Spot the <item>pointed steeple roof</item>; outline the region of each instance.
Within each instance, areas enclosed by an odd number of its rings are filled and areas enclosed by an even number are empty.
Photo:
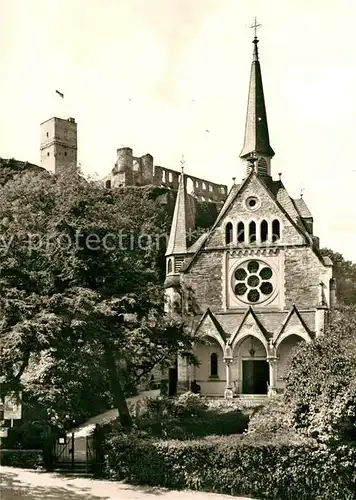
[[[166,255],[183,254],[187,253],[187,239],[190,230],[194,229],[194,216],[186,189],[186,178],[182,167],[182,172],[180,176],[178,190],[173,217],[171,229],[167,247]]]
[[[242,158],[247,158],[255,154],[261,155],[270,158],[274,157],[274,151],[270,145],[267,118],[264,96],[261,71],[258,53],[258,48],[257,27],[259,26],[255,19],[255,24],[251,26],[255,29],[253,59],[251,69],[246,120],[244,144],[240,156]]]

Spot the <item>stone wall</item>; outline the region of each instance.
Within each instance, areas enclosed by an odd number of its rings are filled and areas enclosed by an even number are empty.
[[[223,252],[216,251],[214,252],[203,252],[198,255],[189,272],[182,275],[183,285],[192,291],[194,306],[196,309],[195,313],[204,313],[208,307],[213,311],[221,311],[222,307],[222,292],[223,282],[222,278]]]
[[[231,222],[233,226],[233,241],[237,243],[237,225],[239,221],[244,222],[245,226],[245,233],[247,233],[249,223],[253,220],[256,224],[256,236],[258,241],[261,222],[265,219],[271,227],[272,220],[276,219],[280,221],[281,229],[281,237],[279,241],[279,245],[296,245],[304,243],[304,239],[295,227],[285,215],[277,207],[275,202],[256,178],[252,178],[250,183],[246,186],[242,193],[240,193],[218,225],[214,233],[208,243],[209,248],[226,247],[225,238],[225,228],[227,223]],[[258,197],[260,204],[253,210],[249,209],[246,202],[250,197]]]
[[[324,294],[327,301],[329,301],[329,281],[332,276],[332,268],[324,266],[310,247],[306,246],[285,248],[285,293],[286,307],[289,308],[294,304],[299,308],[308,308],[320,305],[321,299],[321,287],[320,283],[324,282]]]
[[[300,309],[308,310],[321,306],[321,281],[324,285],[324,294],[327,306],[329,302],[329,282],[332,271],[332,267],[325,267],[311,248],[307,246],[290,246],[280,250],[281,263],[278,280],[280,300],[272,302],[270,306],[289,310],[294,304]],[[213,312],[221,311],[226,308],[226,302],[223,298],[228,296],[230,288],[230,282],[224,278],[224,257],[226,250],[204,250],[197,256],[188,271],[181,276],[184,286],[191,290],[191,294],[195,305],[195,314],[203,313],[208,306]],[[256,254],[252,249],[249,259],[260,258],[268,262],[268,258]],[[255,305],[256,310],[265,310],[266,306]],[[247,256],[242,256],[241,261],[245,260]],[[229,309],[234,307],[227,304]]]
[[[108,175],[102,180],[107,187],[136,186],[152,185],[177,190],[179,181],[180,172],[175,170],[155,165],[153,157],[149,154],[144,155],[140,157],[133,156],[132,148],[126,148],[117,149],[117,159],[114,167]],[[210,182],[210,181],[192,176],[187,174],[187,192],[200,201],[208,201],[222,204],[225,200],[227,195],[227,186]]]

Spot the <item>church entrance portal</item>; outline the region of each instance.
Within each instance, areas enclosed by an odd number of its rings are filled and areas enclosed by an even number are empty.
[[[269,380],[269,366],[267,360],[242,360],[242,373],[243,377],[242,392],[245,394],[267,394],[267,387]]]

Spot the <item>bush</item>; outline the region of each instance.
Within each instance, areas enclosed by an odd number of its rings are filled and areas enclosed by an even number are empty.
[[[235,410],[246,410],[238,399],[213,399],[207,401],[208,408],[209,410],[218,411],[222,413],[225,412]]]
[[[8,449],[2,449],[0,452],[0,462],[2,466],[8,466],[26,468],[36,469],[43,466],[43,460],[42,451],[38,450],[30,450],[18,449],[14,450]]]
[[[126,480],[132,483],[179,489],[183,488],[237,495],[251,496],[262,499],[297,500],[328,500],[335,498],[346,500],[356,500],[355,478],[356,458],[356,449],[344,447],[333,448],[321,447],[312,442],[289,444],[285,442],[274,444],[257,440],[251,437],[234,436],[226,437],[211,437],[199,440],[185,441],[142,440],[117,435],[112,437],[105,443],[105,476],[113,480]]]
[[[292,359],[290,367],[284,396],[289,408],[292,423],[303,432],[323,443],[336,444],[350,444],[356,442],[356,307],[345,307],[341,309],[333,311],[331,318],[324,335],[307,344],[300,344]]]
[[[8,428],[8,437],[3,438],[4,446],[8,449],[29,449],[33,450],[35,449],[42,450],[44,437],[47,427],[43,422],[35,421],[21,421],[16,426]]]
[[[275,439],[277,435],[288,437],[290,441],[297,441],[301,439],[292,425],[289,411],[282,395],[268,401],[264,406],[256,408],[256,410],[251,415],[246,433],[252,435],[266,439]]]
[[[208,406],[204,398],[197,394],[190,392],[186,392],[174,400],[174,404],[175,412],[176,416],[198,416],[204,413]]]
[[[234,407],[217,408],[211,407],[206,399],[198,395],[188,392],[176,398],[167,398],[163,397],[156,399],[149,399],[144,401],[141,406],[139,415],[135,420],[135,424],[137,429],[146,436],[156,436],[164,438],[187,439],[209,435],[231,434],[242,433],[247,427],[248,417]]]

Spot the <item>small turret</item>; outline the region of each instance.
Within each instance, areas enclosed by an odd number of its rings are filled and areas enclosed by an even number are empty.
[[[187,193],[186,184],[186,179],[183,169],[184,164],[182,159],[182,172],[179,179],[179,184],[170,234],[167,246],[166,257],[166,277],[164,286],[166,290],[166,312],[173,314],[178,314],[181,312],[180,277],[180,270],[184,262],[187,251],[187,241],[191,232],[194,228],[194,215],[190,205],[190,201]]]

